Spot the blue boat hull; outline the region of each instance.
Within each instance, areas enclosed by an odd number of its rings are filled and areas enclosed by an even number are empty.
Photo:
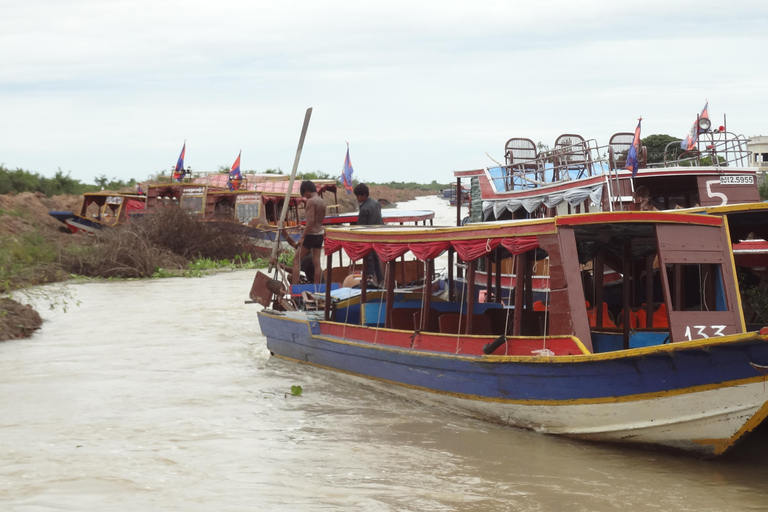
[[[429,393],[441,402],[464,409],[468,412],[513,425],[588,438],[618,441],[634,436],[633,442],[664,445],[710,455],[718,454],[744,433],[758,424],[768,413],[766,406],[765,376],[752,364],[768,366],[768,342],[756,335],[737,342],[720,343],[690,342],[606,354],[550,357],[514,356],[464,356],[400,348],[322,335],[319,321],[302,319],[300,314],[275,315],[261,312],[260,321],[270,351],[277,356]],[[722,425],[694,440],[667,431],[660,442],[654,435],[637,435],[640,424],[672,425],[677,429],[691,429],[686,421],[675,419],[676,415],[689,415],[688,407],[703,408]],[[702,443],[700,439],[718,439],[710,444]],[[381,339],[386,340],[387,330],[382,330]],[[737,408],[727,401],[739,402]]]

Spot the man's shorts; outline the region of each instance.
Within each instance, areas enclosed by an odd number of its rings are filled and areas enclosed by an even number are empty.
[[[307,249],[321,249],[323,245],[324,235],[322,234],[306,234],[302,246]]]

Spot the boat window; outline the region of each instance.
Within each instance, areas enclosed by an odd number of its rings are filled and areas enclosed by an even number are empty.
[[[203,207],[203,196],[183,196],[182,198],[181,205],[183,209],[191,211],[202,211]]]
[[[691,264],[671,263],[666,265],[666,271],[670,292],[672,309],[676,311],[727,311],[721,265],[717,264]]]
[[[254,218],[258,219],[260,215],[261,202],[243,203],[238,202],[236,206],[236,214],[239,221],[246,224],[250,222]]]

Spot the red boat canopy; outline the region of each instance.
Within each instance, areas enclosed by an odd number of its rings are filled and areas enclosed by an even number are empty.
[[[385,262],[391,261],[410,251],[420,260],[432,259],[452,247],[463,261],[471,261],[484,256],[500,246],[513,254],[521,254],[539,247],[538,235],[554,233],[558,226],[570,226],[619,222],[657,222],[708,225],[722,225],[722,219],[717,217],[676,213],[638,212],[614,212],[606,213],[584,214],[554,218],[519,221],[472,224],[461,227],[405,227],[373,226],[327,229],[324,250],[327,255],[343,249],[352,260],[358,260],[373,251]]]

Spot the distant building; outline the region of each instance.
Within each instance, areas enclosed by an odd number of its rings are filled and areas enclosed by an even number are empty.
[[[751,153],[749,162],[750,166],[763,168],[762,170],[768,170],[768,136],[756,136],[750,137],[750,141],[748,144],[748,149]]]

